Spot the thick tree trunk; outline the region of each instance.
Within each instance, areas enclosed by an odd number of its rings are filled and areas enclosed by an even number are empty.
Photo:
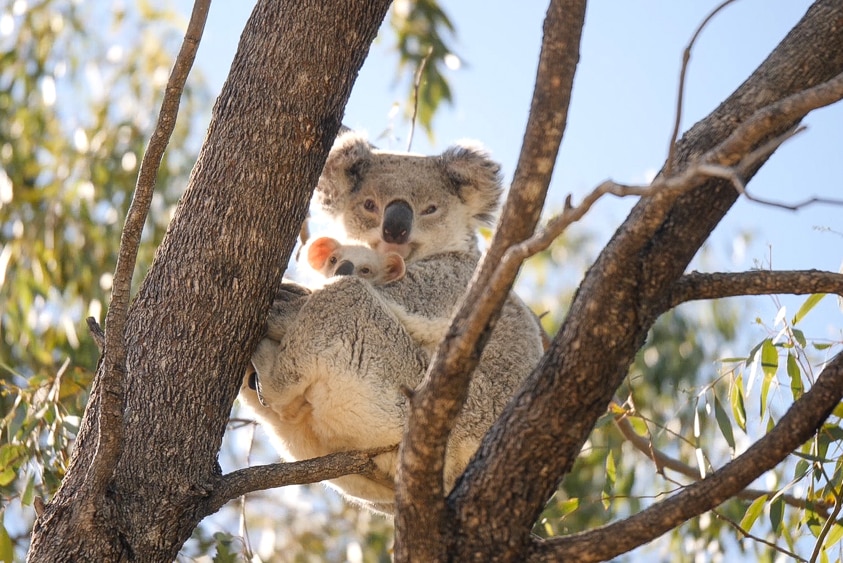
[[[337,3],[265,0],[258,3],[246,27],[228,79],[217,102],[206,141],[170,228],[130,309],[126,332],[124,443],[105,498],[91,498],[85,480],[95,454],[101,387],[98,374],[70,467],[60,490],[36,522],[29,557],[30,561],[171,561],[201,518],[219,473],[217,454],[248,357],[261,333],[264,319],[306,213],[311,193],[338,128],[353,83],[389,5],[388,1],[348,0]]]

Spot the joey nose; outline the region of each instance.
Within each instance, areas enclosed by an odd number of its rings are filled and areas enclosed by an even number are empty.
[[[339,266],[333,275],[340,276],[352,275],[354,271],[354,264],[349,261],[342,261]]]
[[[383,240],[388,243],[397,244],[404,244],[408,241],[412,229],[413,219],[413,210],[407,202],[400,200],[396,200],[388,205],[384,211],[384,215],[382,231]]]

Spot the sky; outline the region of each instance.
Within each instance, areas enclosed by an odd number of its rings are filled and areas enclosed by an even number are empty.
[[[547,217],[571,193],[575,204],[605,179],[634,184],[647,183],[663,165],[673,125],[682,53],[698,26],[720,1],[628,0],[622,2],[599,0],[589,4],[567,127],[551,185]],[[458,139],[479,139],[503,166],[506,184],[510,183],[518,157],[532,93],[546,2],[496,2],[462,0],[442,3],[457,29],[453,45],[463,64],[448,74],[455,103],[441,110],[434,121],[435,141],[417,130],[412,150],[434,155]],[[754,268],[839,270],[843,261],[843,207],[816,204],[791,212],[740,199],[709,240],[709,258],[695,260],[690,270],[742,271]],[[749,76],[809,8],[808,0],[739,0],[723,10],[709,23],[694,46],[687,75],[681,132],[706,116]],[[803,122],[809,129],[780,148],[749,185],[750,193],[773,200],[794,203],[812,196],[843,199],[843,103],[811,113]],[[406,84],[395,81],[397,58],[388,35],[375,42],[355,85],[343,123],[375,138],[392,125],[398,141],[392,149],[405,149],[408,127],[389,116],[393,104],[404,100]],[[213,2],[196,63],[215,97],[220,92],[253,2]],[[597,204],[578,226],[571,227],[596,234],[598,241],[606,241],[625,217],[635,200],[608,198]],[[843,341],[843,316],[835,298],[825,298],[803,324],[807,337]],[[791,318],[806,297],[758,297],[748,301],[745,325],[758,341],[766,336],[753,322],[757,316],[771,325],[781,303]],[[188,18],[192,2],[180,0],[174,6]]]
[[[636,184],[648,182],[664,162],[673,125],[682,53],[694,32],[719,1],[628,0],[624,2],[595,1],[589,4],[567,127],[550,189],[548,211],[559,208],[567,194],[573,194],[574,204],[605,179]],[[531,98],[546,2],[489,2],[463,0],[442,4],[457,29],[453,45],[463,64],[448,74],[454,96],[453,106],[445,106],[434,120],[435,141],[416,131],[412,151],[434,155],[459,139],[479,139],[501,163],[508,185],[516,165]],[[843,208],[832,205],[814,205],[792,212],[740,199],[711,237],[709,244],[712,260],[694,262],[690,269],[739,271],[754,268],[839,270],[843,256]],[[694,46],[687,75],[681,132],[708,114],[754,70],[806,11],[811,2],[803,0],[740,0],[723,9],[705,28]],[[791,204],[812,196],[843,199],[843,104],[813,112],[804,122],[809,129],[780,148],[748,186],[751,194]],[[409,127],[389,116],[393,104],[404,100],[405,84],[396,80],[396,58],[388,32],[377,39],[355,85],[343,123],[376,138],[391,126],[398,143],[388,148],[405,149]],[[253,2],[220,2],[212,4],[196,63],[216,97],[223,84]],[[621,201],[611,196],[598,204],[578,227],[606,241],[635,202],[630,198]],[[834,299],[826,298],[809,318],[814,336],[841,340],[842,317]],[[754,298],[758,315],[773,320],[778,307],[770,297]],[[805,298],[784,297],[790,318]],[[192,3],[179,0],[176,8],[188,18]]]

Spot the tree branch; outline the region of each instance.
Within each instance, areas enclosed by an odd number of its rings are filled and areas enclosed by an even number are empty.
[[[552,561],[575,560],[581,563],[608,560],[654,539],[693,517],[715,508],[744,489],[758,477],[775,466],[806,441],[810,439],[843,397],[843,354],[838,354],[825,368],[813,387],[795,402],[774,428],[741,455],[706,478],[688,486],[670,498],[654,505],[629,518],[591,531],[536,543],[530,561]]]
[[[752,295],[785,294],[801,295],[806,294],[831,293],[843,296],[843,274],[814,270],[801,271],[754,271],[735,273],[703,273],[695,272],[682,276],[669,291],[668,297],[671,308],[689,301]]]
[[[371,477],[376,476],[377,470],[372,460],[374,456],[394,449],[394,447],[360,451],[352,451],[333,453],[322,457],[289,463],[278,463],[247,467],[219,477],[218,482],[214,484],[211,494],[204,503],[203,514],[208,515],[214,513],[231,500],[248,493],[291,485],[313,483],[352,474],[360,474]]]
[[[89,498],[92,503],[98,503],[105,492],[116,464],[121,456],[123,440],[124,381],[126,366],[125,329],[131,289],[131,283],[144,224],[148,213],[161,160],[174,128],[182,93],[200,42],[209,10],[210,0],[196,0],[181,48],[169,77],[157,123],[142,160],[133,199],[123,228],[106,321],[106,330],[103,353],[104,359],[97,373],[97,386],[100,390],[99,417],[97,428],[97,446],[86,479],[94,494]]]
[[[498,261],[508,247],[530,236],[535,228],[544,202],[566,123],[574,74],[579,57],[579,45],[585,13],[585,0],[552,0],[547,11],[536,82],[521,154],[499,227],[451,326],[458,326],[457,337],[445,340],[432,360],[428,376],[411,399],[408,425],[400,452],[396,522],[396,561],[419,560],[431,561],[444,560],[448,547],[441,539],[447,537],[442,470],[447,439],[466,397],[470,378],[496,318],[511,288],[515,275],[494,287],[487,284]],[[483,293],[491,294],[482,309],[475,306]],[[419,529],[429,530],[427,534],[412,533]]]

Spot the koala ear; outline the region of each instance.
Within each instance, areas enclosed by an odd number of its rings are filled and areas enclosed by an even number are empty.
[[[318,197],[317,203],[330,213],[334,209],[341,207],[340,203],[346,194],[355,192],[359,187],[363,177],[370,164],[373,155],[369,144],[365,137],[357,133],[349,132],[337,138],[332,149],[329,154],[316,188],[316,193]]]
[[[340,246],[339,242],[332,238],[328,237],[320,237],[311,242],[307,249],[307,259],[309,264],[314,270],[321,271],[329,257]]]
[[[399,254],[395,253],[389,253],[384,256],[384,264],[385,278],[384,283],[400,280],[404,277],[406,270],[405,262]]]
[[[491,159],[487,152],[476,144],[460,143],[449,148],[438,157],[447,177],[454,187],[456,193],[469,207],[474,218],[479,224],[492,225],[494,221],[494,216],[499,206],[502,189],[502,177],[499,164]]]

